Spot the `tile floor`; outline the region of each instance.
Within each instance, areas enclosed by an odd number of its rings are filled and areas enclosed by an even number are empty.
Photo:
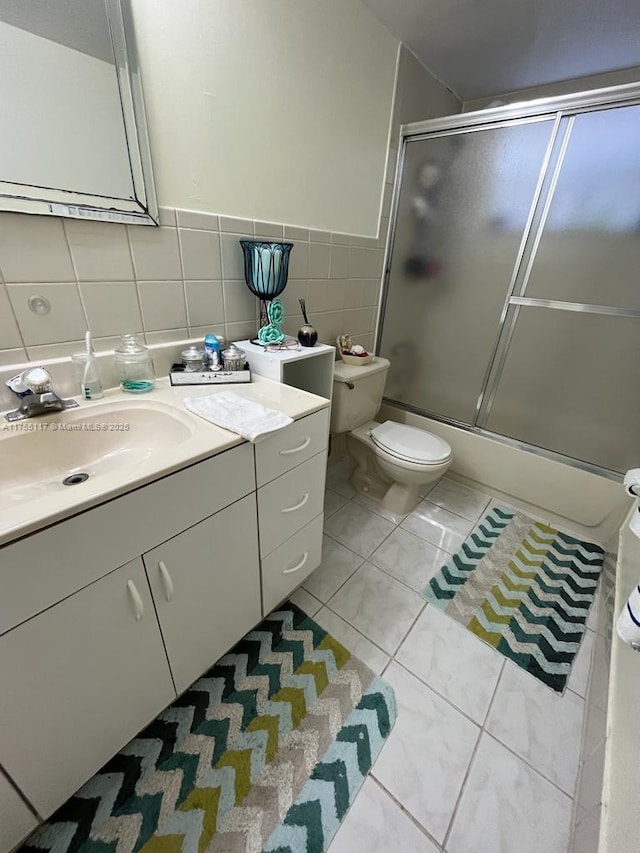
[[[567,853],[580,752],[584,706],[593,642],[592,631],[588,629],[563,698],[556,695],[423,600],[419,592],[472,530],[492,497],[447,479],[438,482],[409,516],[396,517],[370,499],[356,495],[348,480],[349,462],[329,465],[325,506],[325,537],[322,564],[291,598],[395,688],[399,718],[367,781],[330,846],[330,853],[436,853]]]

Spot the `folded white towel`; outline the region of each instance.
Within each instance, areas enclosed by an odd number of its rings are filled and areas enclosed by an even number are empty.
[[[635,645],[640,643],[640,586],[636,586],[632,591],[619,616],[616,625],[617,633],[624,642]]]
[[[212,395],[200,397],[187,397],[184,401],[186,408],[203,418],[215,424],[240,435],[251,442],[255,442],[267,434],[282,428],[292,423],[293,419],[282,412],[268,408],[260,403],[252,401],[230,392],[220,392]]]

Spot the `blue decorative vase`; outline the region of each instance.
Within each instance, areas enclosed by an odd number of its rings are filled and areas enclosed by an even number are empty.
[[[244,270],[245,282],[252,293],[261,300],[260,324],[261,328],[269,323],[267,304],[281,294],[287,284],[290,252],[293,247],[293,243],[240,239],[240,243],[242,247],[244,256]]]

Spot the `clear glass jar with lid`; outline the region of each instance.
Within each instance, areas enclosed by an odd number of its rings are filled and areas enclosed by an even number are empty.
[[[120,380],[120,386],[122,390],[134,393],[144,393],[152,390],[155,383],[155,376],[153,363],[150,351],[147,347],[139,343],[134,334],[124,334],[122,338],[122,343],[115,351],[116,366]]]

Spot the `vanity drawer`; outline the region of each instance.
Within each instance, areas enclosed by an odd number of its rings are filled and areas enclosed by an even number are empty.
[[[327,408],[305,417],[282,429],[255,445],[257,486],[262,486],[314,456],[327,447],[328,439],[330,409]]]
[[[263,615],[265,616],[296,588],[319,566],[321,559],[323,524],[324,515],[320,514],[268,556],[262,560]]]
[[[260,535],[260,550],[261,556],[267,555],[323,511],[325,477],[326,473],[326,453],[322,452],[258,490],[258,511]]]
[[[0,549],[0,635],[10,629],[184,530],[251,492],[255,489],[253,450],[250,444],[244,444],[170,475],[77,515]]]

